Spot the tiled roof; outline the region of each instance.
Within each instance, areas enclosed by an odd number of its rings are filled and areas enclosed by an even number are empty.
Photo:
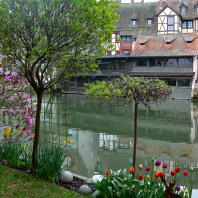
[[[120,18],[116,24],[115,23],[116,29],[116,31],[122,31],[123,36],[124,35],[123,32],[127,32],[126,36],[127,35],[135,36],[141,34],[147,34],[145,35],[152,34],[157,34],[157,19],[156,14],[158,6],[158,2],[154,2],[150,3],[146,3],[130,4],[121,4],[121,7],[115,11],[120,15]],[[136,19],[137,21],[137,27],[132,27],[131,25],[131,21],[132,19]],[[147,23],[147,19],[150,19],[153,18],[153,24],[152,26],[148,26]]]
[[[132,53],[132,57],[169,57],[190,56],[194,56],[197,54],[198,46],[198,34],[194,33],[192,34],[187,34],[167,35],[153,35],[145,44],[141,44],[143,36],[138,36],[135,45],[134,49]],[[169,42],[171,43],[167,43],[167,41]]]
[[[168,0],[167,3],[168,6],[181,15],[182,19],[186,20],[190,19],[194,19],[194,18],[198,17],[198,13],[195,12],[195,7],[198,3],[198,0],[180,0],[182,1],[176,0]],[[186,14],[181,14],[180,11],[180,6],[182,6],[184,4],[187,8],[188,9]]]

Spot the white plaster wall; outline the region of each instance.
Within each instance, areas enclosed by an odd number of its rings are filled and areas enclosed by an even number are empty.
[[[192,80],[192,90],[191,95],[192,97],[194,92],[195,86],[195,82],[197,79],[198,64],[197,58],[198,52],[197,50],[197,53],[195,57],[193,59],[193,71],[195,74],[193,79]]]

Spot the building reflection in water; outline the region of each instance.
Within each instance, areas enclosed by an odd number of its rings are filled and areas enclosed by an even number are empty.
[[[66,108],[62,106],[67,103],[67,116],[63,116],[59,116],[58,122],[64,125],[59,127],[59,131],[67,129],[68,138],[74,139],[74,143],[69,150],[70,156],[69,169],[73,172],[89,177],[93,176],[95,172],[104,173],[106,169],[116,170],[126,168],[129,170],[132,165],[133,143],[133,117],[134,109],[132,105],[127,108],[121,107],[102,109],[93,104],[89,104],[83,97],[73,95],[65,97],[61,97],[57,100],[60,104],[59,107],[55,106],[56,112],[59,108],[59,114],[64,113]],[[171,179],[170,171],[175,168],[177,163],[179,163],[181,170],[180,176],[183,177],[183,171],[193,166],[194,170],[193,174],[194,186],[198,188],[197,172],[198,170],[198,148],[197,133],[198,109],[196,105],[187,101],[171,100],[158,106],[152,106],[150,110],[140,107],[138,113],[138,134],[137,157],[137,164],[141,164],[145,167],[151,164],[152,157],[159,159],[168,164],[168,169],[166,169],[167,176]],[[64,135],[59,138],[59,143],[66,136]],[[57,126],[55,124],[53,129],[56,133]],[[64,123],[67,117],[68,124]]]

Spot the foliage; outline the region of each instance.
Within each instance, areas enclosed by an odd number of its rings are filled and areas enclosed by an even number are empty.
[[[45,179],[49,179],[53,181],[58,178],[58,166],[61,166],[64,161],[66,157],[66,153],[64,148],[61,147],[56,145],[52,145],[42,144],[37,151],[36,156],[36,168],[35,173],[41,178]],[[3,143],[5,144],[0,145],[0,157],[1,161],[5,161],[8,165],[16,167],[23,167],[27,170],[26,171],[30,169],[32,165],[31,156],[32,158],[32,150],[31,145],[29,146],[19,142],[9,142],[7,141]]]
[[[96,190],[92,196],[93,197],[110,198],[110,197],[114,198],[141,197],[139,198],[146,197],[144,198],[151,197],[159,198],[166,197],[192,197],[192,190],[193,186],[192,181],[192,173],[193,169],[191,167],[191,176],[188,180],[188,187],[185,186],[181,187],[177,184],[177,177],[180,173],[180,167],[178,166],[175,170],[175,175],[173,175],[169,184],[167,184],[166,178],[164,173],[167,166],[163,166],[164,172],[160,172],[159,169],[161,163],[160,161],[160,165],[156,165],[157,172],[152,171],[154,168],[154,163],[152,163],[151,171],[150,170],[150,166],[146,167],[147,175],[142,175],[142,165],[139,166],[139,173],[133,178],[131,174],[126,174],[126,169],[122,170],[119,170],[115,172],[111,170],[105,172],[109,174],[106,174],[101,181],[98,180],[92,183],[96,186]],[[183,172],[185,181],[187,175],[185,174],[187,170]]]
[[[5,197],[5,198],[9,197],[20,198],[24,197],[33,198],[38,197],[57,198],[73,198],[84,197],[74,192],[58,186],[48,182],[32,176],[23,172],[1,165],[0,166],[0,197]]]
[[[39,143],[40,121],[41,105],[43,92],[54,87],[59,82],[79,74],[84,75],[91,70],[95,70],[97,66],[96,59],[104,54],[105,46],[105,42],[110,39],[114,28],[112,24],[116,22],[118,16],[113,8],[119,7],[110,0],[102,0],[98,1],[94,0],[30,0],[23,1],[19,0],[5,0],[1,2],[0,11],[0,53],[6,56],[9,60],[13,61],[22,76],[25,76],[37,95],[37,105],[35,127],[35,133],[32,158],[32,163],[34,170],[36,163],[36,152]]]
[[[0,157],[2,161],[5,160],[9,163],[10,166],[14,166],[17,167],[19,162],[20,156],[21,156],[23,151],[23,147],[22,147],[21,143],[10,143],[6,142],[6,143],[0,146]]]
[[[112,80],[107,82],[103,81],[97,81],[96,83],[86,84],[88,88],[85,93],[86,97],[96,102],[103,107],[112,106],[125,105],[133,102],[135,103],[134,130],[134,139],[133,162],[133,166],[136,167],[136,161],[137,139],[137,122],[138,106],[141,102],[145,107],[149,108],[151,103],[157,104],[162,101],[166,101],[172,92],[174,90],[163,81],[158,79],[148,79],[144,77],[140,78],[121,75],[120,79],[119,77]],[[132,174],[135,175],[135,172]]]
[[[28,0],[24,1],[18,0],[5,0],[1,2],[0,17],[0,29],[1,53],[8,57],[15,63],[21,74],[27,78],[29,82],[36,92],[46,90],[53,86],[65,76],[68,78],[79,72],[85,73],[96,68],[95,59],[104,55],[105,47],[104,43],[111,38],[112,32],[115,27],[111,24],[116,22],[117,15],[113,8],[119,7],[113,4],[113,1],[105,0],[98,1],[92,0],[50,0],[46,1],[38,0]]]
[[[173,90],[170,86],[167,85],[164,81],[157,79],[140,78],[127,76],[121,76],[120,78],[116,78],[112,80],[107,82],[103,81],[97,81],[96,83],[86,84],[88,88],[85,94],[88,98],[93,100],[94,101],[99,103],[99,104],[104,107],[109,106],[126,105],[125,104],[134,102],[139,104],[140,103],[141,103],[147,107],[150,107],[150,103],[158,103],[162,101],[164,101],[169,97]]]
[[[65,159],[66,158],[65,149],[61,147],[56,145],[40,144],[38,150],[37,149],[36,162],[36,168],[35,172],[40,178],[49,179],[52,181],[53,181],[58,178],[58,166],[61,166]]]

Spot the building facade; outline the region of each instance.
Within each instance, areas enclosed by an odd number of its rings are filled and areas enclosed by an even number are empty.
[[[125,1],[114,1],[122,6],[116,10],[120,17],[118,22],[115,25],[115,33],[114,31],[110,42],[115,46],[105,52],[106,56],[104,57],[99,65],[99,72],[91,72],[84,78],[78,75],[78,78],[74,78],[66,89],[70,91],[82,90],[84,82],[92,82],[96,80],[109,80],[115,77],[119,77],[121,73],[133,76],[142,76],[152,78],[156,78],[157,77],[164,80],[175,89],[173,97],[180,98],[190,98],[198,87],[196,83],[197,79],[197,72],[198,64],[197,59],[198,43],[198,0],[160,0],[156,2],[132,1],[123,2]]]

